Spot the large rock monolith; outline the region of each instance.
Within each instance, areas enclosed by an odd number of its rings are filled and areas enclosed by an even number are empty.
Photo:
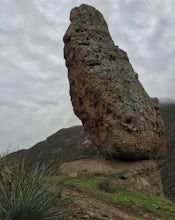
[[[80,118],[85,128],[91,135],[100,152],[107,158],[109,157],[128,160],[152,158],[157,158],[161,157],[165,149],[164,125],[159,110],[159,103],[157,98],[150,98],[139,81],[137,73],[135,73],[129,61],[127,54],[116,46],[111,38],[107,25],[101,13],[93,7],[84,4],[73,9],[70,16],[71,23],[63,38],[65,43],[64,52],[70,85],[70,94],[75,114]]]

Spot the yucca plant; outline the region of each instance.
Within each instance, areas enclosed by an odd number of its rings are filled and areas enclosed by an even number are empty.
[[[51,174],[51,170],[48,165],[44,164],[36,164],[31,167],[27,166],[24,161],[18,161],[12,166],[7,163],[2,159],[0,159],[0,220],[52,220],[65,219],[67,216],[74,215],[76,212],[73,207],[72,198],[61,198],[61,192],[56,184],[57,183],[49,183],[46,177]]]

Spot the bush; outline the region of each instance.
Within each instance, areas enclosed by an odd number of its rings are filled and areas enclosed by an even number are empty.
[[[68,216],[75,214],[76,211],[73,208],[72,198],[61,198],[61,191],[55,183],[49,183],[46,177],[51,174],[51,170],[48,165],[44,164],[36,164],[29,168],[25,165],[24,161],[21,162],[17,161],[12,167],[2,159],[0,159],[0,219],[7,220],[45,220],[64,219]]]
[[[116,191],[114,187],[111,183],[111,182],[108,181],[110,180],[103,180],[103,181],[99,183],[98,187],[99,189],[104,191],[108,193],[114,193]]]

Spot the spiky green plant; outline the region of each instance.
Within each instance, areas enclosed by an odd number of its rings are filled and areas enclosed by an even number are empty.
[[[72,199],[68,198],[61,198],[61,192],[56,184],[50,183],[46,180],[46,176],[51,174],[51,170],[48,165],[44,164],[36,164],[29,168],[22,160],[22,162],[18,161],[12,166],[7,163],[1,159],[0,162],[0,220],[44,220],[65,219],[67,216],[75,214],[73,207]]]

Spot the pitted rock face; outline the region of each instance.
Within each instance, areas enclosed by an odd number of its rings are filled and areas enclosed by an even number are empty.
[[[71,23],[63,38],[65,43],[64,52],[70,85],[70,94],[75,114],[80,118],[85,128],[91,135],[100,152],[106,157],[130,160],[149,158],[157,158],[161,157],[165,149],[164,125],[159,110],[159,104],[157,99],[150,98],[145,91],[138,79],[138,75],[134,71],[125,52],[114,45],[112,40],[106,23],[101,13],[91,6],[86,5],[82,5],[73,9],[70,16]]]

